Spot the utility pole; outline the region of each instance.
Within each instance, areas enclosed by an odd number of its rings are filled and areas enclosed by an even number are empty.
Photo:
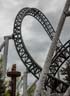
[[[42,71],[40,77],[35,91],[34,96],[41,96],[42,89],[43,91],[44,89],[44,83],[46,79],[47,75],[49,72],[49,68],[51,63],[52,57],[56,48],[56,46],[58,42],[62,29],[67,15],[69,15],[69,12],[70,0],[66,0],[66,3],[63,11],[59,22],[57,28],[56,32],[51,44],[47,57]]]
[[[7,72],[7,76],[10,77],[11,77],[11,89],[10,96],[16,96],[16,77],[18,77],[22,74],[20,72],[16,71],[16,64],[13,64],[12,69],[10,72]]]

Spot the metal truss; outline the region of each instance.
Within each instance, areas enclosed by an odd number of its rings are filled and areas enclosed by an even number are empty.
[[[53,76],[52,76],[49,74],[47,74],[47,81],[45,83],[46,87],[45,85],[45,90],[47,90],[47,86],[51,88],[53,90],[51,92],[64,93],[70,85],[58,79]]]
[[[47,89],[47,86],[51,88],[53,89],[51,90],[55,90],[60,93],[64,93],[66,90],[70,85],[66,83],[62,82],[64,81],[58,80],[58,79],[54,77],[58,71],[59,69],[66,60],[70,59],[70,40],[66,42],[58,51],[55,55],[52,60],[52,62],[49,68],[49,75],[48,73],[45,83],[44,87],[45,85],[45,89]],[[61,89],[60,87],[61,85]],[[59,60],[59,61],[58,62],[58,60]]]
[[[17,15],[15,19],[13,33],[13,37],[16,49],[20,58],[25,65],[29,71],[30,72],[38,79],[39,79],[40,73],[42,70],[42,69],[35,61],[31,56],[28,51],[26,47],[22,38],[21,31],[21,25],[23,20],[25,16],[29,15],[32,16],[38,20],[41,25],[42,25],[46,32],[49,36],[51,40],[52,40],[55,34],[55,32],[51,24],[44,14],[39,10],[35,8],[23,8]],[[69,57],[69,53],[70,41],[69,41],[64,45],[63,46],[61,42],[59,39],[57,46],[55,54],[53,57],[51,65],[49,69],[50,73],[49,71],[49,75],[47,75],[47,78],[50,78],[48,79],[47,80],[51,79],[49,80],[51,80],[52,76],[55,76],[57,72],[61,66]],[[45,89],[47,85],[47,84],[46,82],[45,84]],[[50,88],[52,88],[51,85],[50,83]],[[65,84],[64,82],[63,86]],[[49,81],[45,81],[47,82]],[[56,81],[56,78],[55,79]]]

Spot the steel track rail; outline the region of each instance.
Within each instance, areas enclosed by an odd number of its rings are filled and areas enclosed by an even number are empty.
[[[53,57],[52,62],[49,68],[50,71],[49,71],[49,74],[47,76],[46,80],[45,80],[45,85],[44,86],[45,86],[45,89],[47,89],[47,86],[50,87],[51,89],[56,90],[57,92],[59,92],[59,93],[64,93],[66,90],[70,85],[62,81],[57,79],[57,78],[54,77],[58,71],[59,69],[64,64],[65,61],[67,61],[68,59],[70,59],[70,40],[69,40],[61,47],[61,49],[57,52],[57,54]],[[60,89],[60,86],[61,86],[61,89]],[[66,54],[65,56],[64,54]],[[58,60],[60,60],[59,62]],[[59,88],[60,90],[58,90]],[[65,52],[67,52],[65,53]],[[55,62],[57,62],[55,63]],[[54,68],[52,69],[52,68]],[[55,87],[55,86],[57,86]],[[53,71],[54,70],[54,71]]]
[[[39,79],[40,73],[42,70],[42,69],[35,61],[31,56],[28,51],[26,47],[22,38],[21,32],[21,28],[22,22],[25,16],[29,15],[32,16],[38,20],[45,30],[46,32],[49,36],[51,40],[53,39],[55,32],[51,24],[44,14],[39,10],[35,8],[24,8],[21,10],[20,11],[17,15],[15,19],[13,31],[13,37],[16,49],[20,58],[30,72],[38,79]],[[61,47],[63,46],[60,40],[59,39],[56,50],[58,51],[56,52],[54,57],[53,57],[51,65],[49,69],[50,69],[50,74],[53,76],[55,76],[58,70],[64,62],[68,59],[67,56],[68,52],[69,52],[67,48],[65,50],[65,45],[64,47],[65,51],[62,51],[63,48]],[[59,51],[60,49],[61,53]],[[60,53],[61,55],[58,54]],[[63,58],[63,60],[61,59]],[[62,55],[62,58],[61,57]],[[57,59],[54,59],[55,58]]]

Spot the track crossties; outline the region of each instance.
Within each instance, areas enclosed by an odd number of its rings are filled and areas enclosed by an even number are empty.
[[[44,14],[39,10],[35,8],[23,8],[17,15],[15,19],[13,31],[13,37],[16,49],[20,58],[29,71],[38,79],[39,79],[40,73],[42,70],[42,69],[35,61],[31,56],[28,51],[25,45],[23,39],[25,38],[22,38],[21,31],[21,25],[23,20],[25,16],[29,15],[34,17],[43,27],[46,32],[49,36],[51,40],[52,40],[55,34],[55,32],[51,24]],[[69,41],[64,45],[62,44],[60,40],[59,39],[57,46],[55,53],[55,54],[52,59],[51,65],[49,69],[49,73],[50,75],[47,75],[47,79],[48,78],[46,82],[48,82],[52,80],[50,79],[54,77],[50,77],[51,74],[51,76],[55,76],[57,72],[63,63],[68,59],[70,55],[68,54],[70,53],[69,50],[70,45],[70,41]],[[45,87],[48,86],[46,85],[50,83],[46,83],[45,83]],[[52,89],[51,84],[49,85],[50,89],[51,87]],[[63,86],[65,84],[64,82]]]

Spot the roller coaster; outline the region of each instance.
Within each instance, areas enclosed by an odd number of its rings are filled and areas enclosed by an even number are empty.
[[[42,69],[32,57],[28,51],[24,43],[24,41],[21,34],[21,28],[22,22],[25,16],[29,15],[35,18],[42,26],[52,41],[53,37],[54,39],[55,31],[51,24],[44,14],[39,10],[35,8],[30,8],[26,7],[28,8],[24,8],[20,10],[15,19],[14,25],[12,38],[13,38],[16,49],[19,56],[24,65],[27,67],[28,71],[32,73],[38,80],[40,75],[40,74],[42,70]],[[49,68],[49,74],[48,72],[47,77],[44,84],[45,89],[47,89],[47,86],[59,93],[64,93],[69,86],[70,85],[60,80],[55,77],[58,71],[63,64],[67,62],[69,63],[70,51],[70,40],[68,41],[63,45],[59,39],[58,41],[55,53],[52,59],[52,60],[51,64]],[[58,87],[61,85],[61,88]],[[56,86],[55,84],[56,82]]]

